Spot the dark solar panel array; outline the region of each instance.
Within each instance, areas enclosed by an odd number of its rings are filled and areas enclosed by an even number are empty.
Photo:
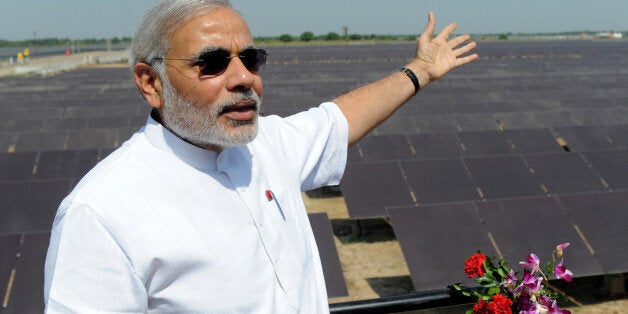
[[[482,59],[473,65],[455,71],[441,81],[429,86],[390,119],[367,137],[369,148],[364,150],[360,142],[353,148],[341,186],[351,218],[389,217],[407,261],[415,289],[421,291],[440,288],[463,279],[460,262],[479,249],[505,256],[512,265],[534,251],[545,260],[559,242],[573,243],[567,254],[568,264],[578,276],[628,272],[625,250],[610,251],[610,244],[627,246],[611,239],[628,238],[625,220],[628,208],[625,196],[628,191],[628,89],[626,43],[601,42],[581,43],[482,43],[478,49]],[[382,151],[371,153],[373,143],[380,143]],[[462,231],[472,225],[473,232]],[[407,147],[389,147],[393,143]],[[373,170],[388,167],[386,172]]]
[[[513,262],[533,251],[545,257],[551,247],[559,242],[573,242],[567,253],[568,264],[579,275],[627,272],[628,253],[616,247],[625,247],[628,178],[628,87],[627,42],[598,41],[594,42],[521,42],[481,43],[477,49],[482,58],[473,64],[456,70],[424,90],[349,151],[348,164],[341,186],[351,219],[388,216],[405,255],[416,291],[438,289],[464,279],[460,266],[465,257],[479,249],[493,255],[500,252]],[[0,78],[0,197],[5,200],[0,212],[0,296],[4,296],[9,278],[15,279],[6,313],[22,312],[17,304],[41,313],[41,299],[31,291],[41,291],[41,273],[50,225],[58,204],[88,169],[115,149],[145,122],[149,109],[136,90],[126,69],[81,69],[52,76]],[[306,109],[383,76],[404,65],[414,52],[413,43],[359,46],[268,47],[269,61],[264,70],[264,114],[288,115]],[[322,216],[313,219],[322,254],[333,253],[329,234]],[[326,277],[340,295],[346,292],[329,275],[338,280],[339,266],[323,256]]]
[[[335,297],[348,296],[347,286],[345,282],[339,257],[335,246],[333,230],[330,222],[326,213],[313,213],[308,215],[314,234],[323,267],[323,271],[324,275],[327,292],[329,297]]]

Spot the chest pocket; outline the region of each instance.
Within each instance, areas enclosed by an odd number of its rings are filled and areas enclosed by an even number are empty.
[[[264,203],[262,207],[265,212],[264,216],[268,216],[272,222],[269,222],[276,233],[277,238],[276,247],[278,251],[282,266],[291,269],[291,273],[296,274],[306,274],[311,266],[312,254],[312,248],[310,242],[310,238],[311,228],[307,222],[307,215],[301,201],[292,199],[284,189],[278,191],[267,189],[263,198]]]

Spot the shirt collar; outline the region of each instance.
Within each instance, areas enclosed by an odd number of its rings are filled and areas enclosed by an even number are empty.
[[[181,139],[161,124],[159,114],[153,108],[147,122],[144,133],[148,141],[159,149],[170,153],[179,159],[195,168],[202,170],[217,170],[217,160],[220,152],[204,149],[191,144]]]

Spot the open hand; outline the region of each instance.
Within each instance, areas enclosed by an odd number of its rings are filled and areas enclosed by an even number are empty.
[[[455,23],[450,24],[446,27],[435,37],[433,37],[435,26],[435,18],[433,12],[428,13],[429,18],[428,23],[424,30],[418,39],[416,58],[407,66],[417,70],[426,76],[421,84],[421,86],[440,78],[452,69],[476,60],[478,56],[477,54],[465,55],[476,47],[476,42],[470,42],[460,47],[457,47],[469,40],[470,36],[465,34],[451,39],[448,38],[457,27]]]

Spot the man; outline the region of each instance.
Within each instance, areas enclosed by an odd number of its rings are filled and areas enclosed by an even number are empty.
[[[468,39],[468,35],[447,40],[455,25],[449,25],[433,39],[434,17],[430,12],[428,25],[419,40],[416,58],[401,71],[350,92],[320,106],[287,118],[274,116],[258,118],[262,88],[260,69],[266,59],[265,51],[256,49],[247,24],[226,0],[168,0],[160,3],[147,13],[134,38],[131,61],[136,86],[153,109],[145,127],[86,175],[60,206],[54,222],[46,264],[45,295],[47,312],[124,312],[131,313],[160,312],[179,313],[202,312],[318,313],[329,311],[319,255],[301,197],[301,191],[338,183],[344,169],[347,146],[354,143],[383,121],[421,88],[456,67],[476,60],[476,55],[463,56],[476,46],[473,42],[457,48]]]

